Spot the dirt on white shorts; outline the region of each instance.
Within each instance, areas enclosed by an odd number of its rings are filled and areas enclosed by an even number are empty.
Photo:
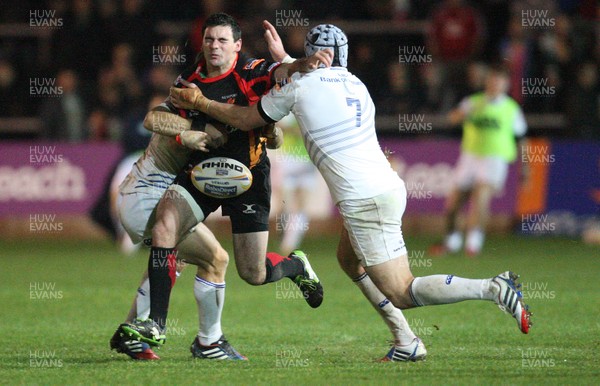
[[[401,229],[402,217],[406,207],[406,189],[403,183],[400,187],[372,198],[353,200],[345,200],[338,203],[338,207],[343,217],[345,227],[348,232],[353,249],[363,266],[373,266],[399,257],[407,253]]]
[[[156,208],[163,195],[167,194],[171,197],[179,198],[174,202],[179,207],[180,219],[180,233],[178,237],[180,240],[187,234],[193,231],[193,228],[200,222],[204,220],[204,216],[198,208],[196,211],[196,204],[190,194],[178,185],[171,185],[166,191],[138,192],[134,193],[120,194],[118,206],[120,220],[124,228],[132,240],[134,244],[144,241],[145,243],[151,239],[152,235],[152,229],[156,220]]]
[[[483,157],[463,152],[460,156],[455,169],[455,176],[456,186],[461,190],[467,190],[471,188],[476,184],[481,183],[487,184],[492,186],[497,190],[501,190],[505,183],[508,171],[508,164],[504,159],[497,157]]]
[[[152,227],[155,221],[156,208],[162,195],[143,193],[129,193],[127,194],[120,194],[118,208],[119,215],[122,225],[134,244],[136,244],[146,239],[150,239]]]

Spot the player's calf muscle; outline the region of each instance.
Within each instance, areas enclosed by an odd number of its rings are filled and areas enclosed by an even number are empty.
[[[177,248],[179,252],[179,257],[187,262],[197,266],[207,275],[214,278],[215,277],[221,278],[223,282],[229,261],[228,253],[221,247],[205,251],[201,256],[198,252],[202,247],[197,248],[195,253],[191,252],[189,248],[185,249],[182,248],[181,244],[178,244]]]
[[[373,281],[381,291],[393,303],[396,308],[404,309],[411,308],[415,306],[410,296],[409,288],[414,278],[409,268],[408,263],[407,256],[403,255],[398,258],[393,259],[381,264],[365,267],[365,269]]]

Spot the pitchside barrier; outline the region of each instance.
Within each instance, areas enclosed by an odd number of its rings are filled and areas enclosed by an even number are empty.
[[[518,232],[535,235],[578,235],[586,228],[600,224],[600,143],[553,141],[542,139],[530,139],[519,144],[519,158],[510,168],[506,186],[493,200],[492,211],[493,216],[507,216],[513,219],[512,227]],[[16,142],[0,144],[0,219],[21,219],[31,225],[47,227],[60,222],[55,217],[86,215],[101,201],[112,172],[123,155],[119,145],[111,143],[97,143],[75,144],[32,142]],[[408,203],[405,215],[407,219],[423,216],[441,217],[446,196],[453,186],[453,167],[459,155],[459,142],[455,140],[403,140],[383,139],[380,145],[391,152],[390,162],[405,182],[408,194]],[[319,176],[313,191],[309,215],[314,219],[326,219],[337,215],[331,202],[325,183]],[[269,152],[273,166],[273,218],[280,213],[284,198],[278,188],[289,156],[276,152]]]
[[[550,141],[542,138],[529,140],[521,148],[521,163],[528,171],[527,177],[519,186],[516,211],[517,215],[518,232],[534,235],[555,235],[578,236],[584,233],[594,233],[595,242],[600,244],[600,142],[588,141]]]

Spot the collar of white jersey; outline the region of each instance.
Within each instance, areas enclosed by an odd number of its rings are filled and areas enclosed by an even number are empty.
[[[317,69],[306,74],[329,71],[344,72],[348,72],[347,68],[343,67],[321,67]]]
[[[347,73],[349,73],[348,72],[347,68],[343,67],[322,67],[324,68],[319,68],[310,72],[306,73],[302,73],[298,72],[293,73],[291,77],[292,80],[297,80],[304,76],[305,76],[313,74],[323,74],[323,72],[332,71],[341,71]]]

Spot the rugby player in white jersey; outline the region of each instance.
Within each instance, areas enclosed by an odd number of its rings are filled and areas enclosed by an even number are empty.
[[[148,146],[120,187],[119,215],[124,228],[134,243],[149,242],[157,204],[165,191],[186,164],[193,150],[206,150],[210,140],[206,132],[187,130],[181,140],[185,147],[177,143],[174,138],[166,135],[153,134]],[[181,259],[197,265],[197,271],[194,292],[198,307],[200,328],[198,335],[211,341],[216,341],[223,335],[221,329],[221,316],[225,290],[224,281],[228,260],[228,254],[205,225],[200,223],[191,231],[178,235],[178,248]],[[151,349],[147,343],[129,339],[121,339],[121,325],[109,343],[111,348],[128,355],[134,359],[150,360],[159,358]],[[135,319],[143,320],[147,318],[150,310],[149,287],[147,272],[145,272],[132,307],[124,324],[132,323]],[[191,127],[191,121],[165,111],[160,111],[160,107],[152,111],[155,119],[154,124],[179,128],[178,133]],[[234,350],[227,342],[223,349]],[[157,119],[156,114],[162,115],[162,119]],[[206,283],[218,283],[214,285],[206,285]]]
[[[201,110],[220,121],[245,130],[279,120],[292,111],[298,120],[310,158],[322,174],[344,221],[337,257],[342,269],[357,285],[385,320],[394,336],[395,342],[383,361],[414,361],[426,358],[426,350],[422,342],[411,330],[401,310],[419,306],[454,303],[466,300],[492,300],[515,318],[521,332],[528,333],[530,325],[530,314],[515,284],[516,275],[508,271],[489,279],[467,279],[449,275],[434,275],[414,278],[410,270],[406,249],[401,230],[401,220],[407,200],[405,185],[391,167],[378,143],[374,125],[375,107],[365,85],[347,70],[348,44],[346,35],[332,24],[322,24],[310,30],[305,39],[305,52],[308,56],[319,50],[329,50],[333,55],[332,68],[324,68],[305,74],[294,74],[288,84],[279,89],[272,89],[258,104],[247,107],[229,105],[206,99],[198,89],[183,90],[171,88],[171,100],[176,106]]]

